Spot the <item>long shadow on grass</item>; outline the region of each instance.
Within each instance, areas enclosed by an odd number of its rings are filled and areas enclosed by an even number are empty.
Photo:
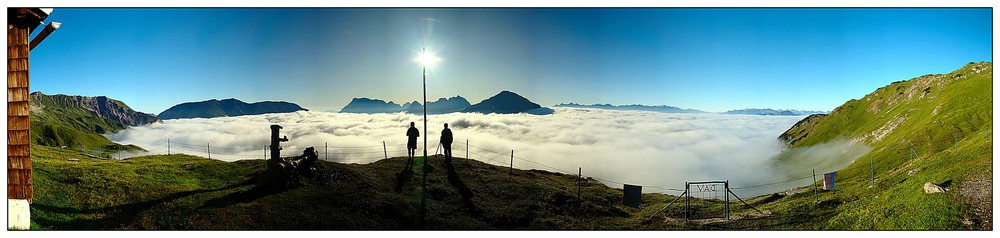
[[[476,206],[472,201],[473,193],[469,187],[462,181],[454,167],[451,159],[446,159],[444,163],[447,171],[449,183],[457,190],[462,197],[464,205],[469,212],[474,215],[479,215],[480,213]]]
[[[38,224],[46,228],[51,227],[57,229],[119,229],[131,227],[130,224],[134,224],[138,217],[139,213],[146,211],[158,205],[179,199],[203,193],[220,191],[249,185],[254,183],[253,178],[246,181],[221,188],[196,190],[181,192],[169,195],[158,199],[146,201],[101,208],[84,209],[69,207],[59,207],[38,203],[32,204],[31,208],[50,213],[63,214],[88,214],[99,217],[95,219],[80,218],[72,219],[68,221],[59,221],[47,219],[43,217],[35,217],[33,220]]]
[[[406,166],[402,170],[396,174],[396,183],[394,187],[394,191],[398,192],[402,192],[403,187],[405,183],[411,179],[413,175],[412,167],[413,163],[413,159],[408,158]]]
[[[210,208],[222,208],[237,204],[251,202],[277,192],[276,190],[262,186],[253,186],[250,190],[233,193],[214,199],[208,200],[200,207],[197,209]]]

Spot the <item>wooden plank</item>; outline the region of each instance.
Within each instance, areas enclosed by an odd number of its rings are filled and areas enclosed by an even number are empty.
[[[31,168],[31,164],[30,157],[26,156],[9,156],[7,162],[8,160],[8,169],[10,170],[14,170],[21,169],[30,170]]]
[[[8,145],[8,156],[30,156],[30,145]]]
[[[24,80],[27,78],[28,72],[24,70],[20,71],[10,71],[8,72],[7,83],[7,88],[24,87],[28,87],[27,80]]]
[[[15,88],[8,88],[7,90],[8,96],[8,102],[28,101],[28,88],[22,87],[19,87]]]
[[[29,69],[29,62],[27,58],[18,58],[16,59],[8,59],[8,72],[27,72]]]
[[[8,143],[12,145],[26,145],[30,143],[30,135],[28,130],[9,130],[8,133]]]
[[[28,116],[29,114],[29,103],[26,101],[22,101],[20,102],[8,102],[8,116]]]
[[[25,130],[30,128],[30,121],[29,117],[25,116],[8,116],[8,125],[7,129],[10,130]]]

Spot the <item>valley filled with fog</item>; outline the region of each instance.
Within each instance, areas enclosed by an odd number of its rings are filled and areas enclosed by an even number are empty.
[[[128,129],[106,136],[116,143],[139,145],[153,154],[167,154],[169,138],[170,153],[181,153],[207,157],[211,149],[211,158],[227,161],[265,158],[264,146],[269,143],[270,125],[278,124],[284,127],[279,135],[288,137],[289,141],[282,143],[282,156],[298,156],[306,147],[315,147],[323,160],[346,163],[369,163],[384,158],[386,151],[389,157],[405,157],[405,133],[410,122],[416,122],[421,136],[428,135],[428,154],[434,154],[443,124],[448,123],[455,136],[454,157],[465,157],[465,141],[470,141],[470,158],[501,166],[510,166],[510,151],[514,150],[514,168],[537,169],[575,174],[581,166],[585,177],[595,177],[609,186],[620,188],[625,183],[647,186],[643,192],[680,193],[666,189],[683,189],[684,181],[729,180],[732,187],[744,187],[798,179],[816,169],[818,174],[843,168],[870,150],[868,146],[851,144],[846,140],[838,140],[789,152],[789,157],[776,164],[773,158],[786,148],[776,137],[805,116],[766,116],[695,113],[668,113],[555,107],[555,113],[547,115],[455,113],[428,116],[428,133],[423,129],[422,116],[404,113],[388,114],[362,114],[302,111],[298,112],[203,119],[175,119]],[[741,195],[757,195],[812,183],[811,179],[800,180],[737,191]],[[424,145],[421,137],[418,144]]]

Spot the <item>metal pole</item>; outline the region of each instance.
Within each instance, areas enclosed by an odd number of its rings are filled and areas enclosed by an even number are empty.
[[[423,157],[422,180],[421,206],[420,215],[420,222],[421,228],[425,228],[425,221],[426,199],[427,195],[426,188],[426,182],[427,158],[427,139],[428,135],[427,126],[427,115],[426,111],[427,107],[426,96],[426,65],[424,65],[422,74],[423,92],[423,106],[424,120],[424,142],[423,151],[424,159]],[[423,50],[425,53],[426,51],[424,48]]]
[[[325,161],[329,161],[328,158],[328,142],[324,142],[325,157]]]
[[[685,182],[685,215],[684,213],[685,220],[688,220],[689,219],[690,197],[690,193],[689,186],[690,186],[688,182]]]
[[[730,216],[729,203],[729,180],[726,180],[725,186],[725,190],[727,191],[724,192],[726,196],[724,200],[725,200],[725,211],[726,219],[728,220]]]
[[[469,141],[467,138],[466,149],[466,157],[464,158],[469,159]]]
[[[211,159],[210,143],[207,143],[208,158]]]
[[[169,152],[166,154],[170,155],[170,140],[168,137],[168,148],[167,152]]]
[[[384,140],[383,142],[383,147],[384,151],[385,159],[388,159],[387,154],[386,144]],[[407,168],[409,166],[408,164]]]

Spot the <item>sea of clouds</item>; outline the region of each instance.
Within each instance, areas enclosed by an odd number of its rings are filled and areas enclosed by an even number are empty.
[[[449,124],[456,138],[453,147],[455,157],[465,157],[465,141],[469,141],[471,159],[509,167],[510,153],[514,149],[514,168],[537,169],[575,174],[582,167],[584,177],[594,177],[614,188],[626,183],[646,186],[644,192],[680,193],[669,189],[683,189],[685,181],[728,180],[734,188],[779,182],[798,178],[814,169],[819,173],[842,169],[871,149],[864,145],[852,145],[846,140],[837,140],[824,144],[789,151],[781,164],[776,164],[774,156],[786,149],[785,145],[776,138],[804,116],[766,116],[711,114],[687,114],[591,109],[555,108],[555,113],[548,115],[456,113],[428,116],[429,133],[423,130],[422,115],[404,114],[361,114],[305,111],[287,113],[201,119],[175,119],[129,129],[105,136],[118,143],[139,145],[154,154],[166,154],[169,140],[169,152],[204,156],[226,161],[246,159],[264,159],[267,154],[264,148],[269,142],[271,124],[283,125],[280,135],[289,137],[283,145],[282,156],[300,155],[304,148],[314,147],[320,152],[320,159],[348,163],[368,163],[384,158],[405,156],[406,128],[414,121],[423,136],[428,134],[428,153],[434,155],[444,122]],[[737,194],[752,196],[786,189],[811,183],[810,179],[801,180],[739,190]],[[416,154],[422,154],[422,138]]]

